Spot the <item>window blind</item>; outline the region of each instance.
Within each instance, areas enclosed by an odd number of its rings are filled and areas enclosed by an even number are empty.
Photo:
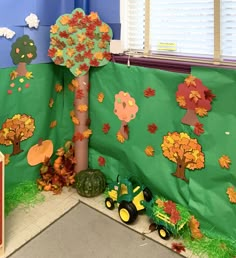
[[[221,3],[221,50],[223,59],[236,59],[236,0],[222,0]]]

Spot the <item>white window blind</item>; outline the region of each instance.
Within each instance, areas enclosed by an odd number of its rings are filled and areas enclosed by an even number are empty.
[[[222,59],[236,59],[236,0],[143,0],[120,0],[121,4],[121,16],[122,40],[124,43],[125,50],[133,52],[144,52],[148,47],[148,54],[153,55],[170,56],[184,56],[186,57],[209,58],[213,60],[218,60],[218,55]],[[149,24],[149,30],[145,29],[145,22]],[[145,3],[149,5],[149,10],[145,9]],[[216,15],[216,9],[221,13]]]
[[[222,0],[221,3],[221,37],[222,55],[224,59],[236,59],[236,0]]]

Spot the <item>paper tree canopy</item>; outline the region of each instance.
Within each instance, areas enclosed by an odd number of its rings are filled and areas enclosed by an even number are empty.
[[[70,14],[65,14],[59,17],[54,25],[51,26],[50,35],[50,47],[47,54],[50,56],[55,64],[65,66],[77,77],[86,74],[91,66],[99,67],[107,64],[111,57],[110,52],[110,41],[112,38],[112,30],[107,24],[101,21],[97,13],[92,12],[87,16],[81,8],[77,8]]]

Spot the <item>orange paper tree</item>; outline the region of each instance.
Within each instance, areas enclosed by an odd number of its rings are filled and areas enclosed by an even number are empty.
[[[16,114],[11,118],[6,120],[2,125],[2,127],[0,131],[0,144],[7,145],[5,146],[13,145],[13,150],[11,154],[11,155],[15,155],[18,154],[23,151],[20,145],[21,141],[25,140],[31,137],[32,136],[35,129],[35,124],[34,120],[31,116],[24,114]]]
[[[75,133],[73,138],[75,142],[75,155],[76,161],[75,172],[78,172],[88,167],[88,138],[91,133],[88,129],[88,101],[89,79],[89,72],[90,66],[96,67],[106,65],[109,61],[111,57],[109,52],[110,48],[110,41],[112,37],[112,32],[109,26],[105,23],[101,21],[97,13],[92,12],[87,16],[82,9],[77,8],[70,14],[65,14],[59,17],[54,25],[51,26],[50,35],[50,47],[47,54],[52,58],[53,62],[58,65],[65,66],[69,69],[75,77],[76,82],[74,102],[74,110],[77,122],[75,125]]]
[[[200,169],[204,167],[204,154],[201,150],[201,146],[196,139],[192,139],[188,134],[184,133],[172,132],[174,133],[168,133],[168,135],[164,136],[163,142],[161,146],[162,147],[163,155],[170,160],[176,164],[176,170],[173,175],[183,180],[188,181],[185,175],[185,169],[187,168],[191,170]]]

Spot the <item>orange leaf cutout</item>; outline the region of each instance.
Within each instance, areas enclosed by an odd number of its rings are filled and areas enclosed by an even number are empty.
[[[84,131],[83,134],[84,139],[85,138],[89,138],[92,133],[92,130],[90,129],[88,129]]]
[[[52,108],[54,103],[54,102],[53,98],[50,98],[49,103],[49,107]]]
[[[123,136],[119,131],[116,136],[118,141],[121,143],[124,143],[125,139]]]
[[[191,86],[196,86],[196,82],[195,81],[196,77],[195,77],[190,74],[184,81],[188,87]]]
[[[156,203],[158,206],[159,207],[161,208],[164,207],[164,201],[160,200],[162,199],[158,199],[157,198]]]
[[[103,93],[99,93],[97,98],[100,103],[102,103],[104,99],[104,94]]]
[[[203,235],[200,230],[199,228],[200,224],[197,219],[193,216],[191,216],[189,223],[189,225],[192,237],[196,239],[200,239],[204,236]]]
[[[197,114],[202,117],[207,115],[208,114],[207,109],[199,107],[197,108],[195,108],[195,110],[196,114]]]
[[[236,192],[233,186],[232,187],[228,187],[227,190],[226,194],[227,193],[228,194],[230,202],[232,203],[236,203]]]
[[[55,87],[55,91],[57,92],[61,92],[63,88],[62,85],[58,84],[56,84]]]
[[[200,98],[201,100],[201,96],[199,92],[197,91],[191,91],[189,95],[189,98],[193,100],[195,104],[196,103],[197,103]]]
[[[81,112],[86,112],[88,110],[88,106],[84,104],[82,105],[78,105],[77,110]]]
[[[50,123],[50,128],[52,128],[56,127],[57,123],[57,121],[55,120]]]
[[[220,160],[218,160],[221,167],[224,168],[229,169],[231,161],[229,157],[227,155],[223,155],[218,159]]]
[[[176,100],[178,103],[180,107],[185,107],[186,105],[186,101],[184,96],[178,96],[176,99]]]
[[[13,80],[18,76],[18,73],[16,71],[12,71],[10,74],[10,79]]]
[[[146,155],[149,156],[154,156],[154,148],[151,146],[147,146],[145,150]]]
[[[71,117],[73,123],[76,125],[79,125],[80,122],[78,118],[74,116]]]
[[[10,154],[4,154],[4,161],[5,165],[9,164],[10,162]]]

